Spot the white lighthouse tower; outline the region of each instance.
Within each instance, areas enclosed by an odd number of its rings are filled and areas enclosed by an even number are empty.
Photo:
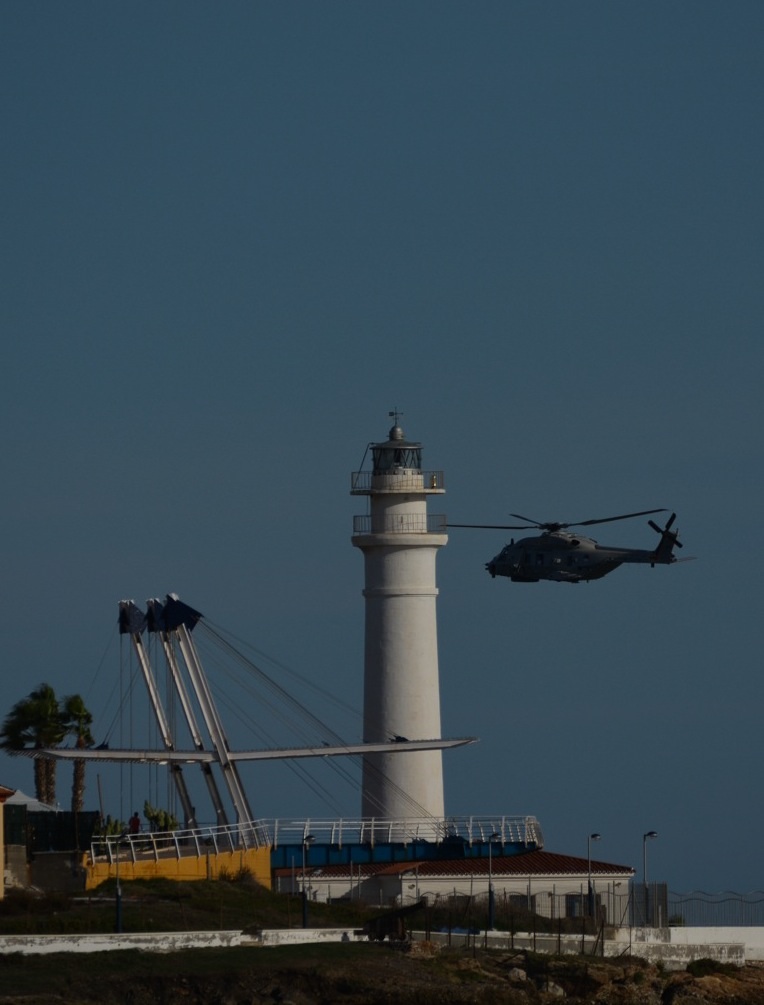
[[[354,518],[352,544],[363,551],[365,563],[365,589],[364,742],[387,742],[404,745],[407,740],[440,738],[440,715],[435,568],[437,551],[447,543],[445,518],[427,514],[427,495],[444,495],[442,472],[421,470],[421,444],[405,440],[398,413],[390,412],[395,420],[387,441],[371,444],[372,470],[353,473],[351,494],[369,496],[369,514]],[[442,820],[444,816],[442,752],[438,750],[403,752],[364,754],[362,816],[393,820],[419,817]]]

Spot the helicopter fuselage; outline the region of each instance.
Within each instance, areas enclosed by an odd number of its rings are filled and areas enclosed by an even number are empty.
[[[492,577],[505,576],[516,582],[537,582],[543,580],[577,583],[601,578],[625,563],[670,564],[676,560],[669,548],[658,547],[654,550],[620,548],[601,545],[591,538],[559,530],[555,530],[511,542],[485,566]]]

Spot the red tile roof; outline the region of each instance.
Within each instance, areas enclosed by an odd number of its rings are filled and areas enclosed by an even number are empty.
[[[588,875],[588,859],[544,851],[531,851],[509,856],[493,855],[491,861],[492,874],[496,877],[513,876]],[[391,876],[417,872],[419,877],[483,876],[488,873],[488,857],[381,864],[375,863],[353,866],[352,873],[354,877]],[[633,867],[591,860],[592,875],[623,875],[628,878],[634,874]],[[330,878],[350,877],[350,867],[345,864],[313,867],[307,870],[313,875]],[[287,876],[293,874],[290,868],[275,869],[275,876]]]

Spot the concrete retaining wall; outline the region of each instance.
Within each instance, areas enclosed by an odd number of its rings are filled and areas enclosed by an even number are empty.
[[[711,942],[674,944],[667,942],[650,941],[641,943],[637,942],[632,943],[629,955],[636,956],[653,963],[660,963],[670,970],[678,970],[685,969],[689,963],[699,959],[709,959],[742,967],[746,963],[745,947],[744,943],[709,943]],[[624,955],[624,943],[606,941],[604,955],[610,957],[619,957]]]
[[[484,947],[490,949],[513,950],[526,950],[557,955],[580,954],[595,955],[598,951],[596,944],[596,937],[587,935],[583,940],[581,935],[567,934],[558,935],[554,934],[544,935],[529,933],[511,933],[500,931],[482,931],[477,933],[453,932],[432,932],[429,937],[429,941],[436,944],[458,948]],[[412,941],[421,941],[425,939],[425,933],[421,931],[411,932]]]
[[[19,953],[26,955],[56,953],[88,953],[101,951],[134,949],[152,952],[169,952],[187,949],[222,948],[246,945],[267,947],[313,943],[367,941],[366,936],[350,928],[301,928],[281,930],[265,930],[255,937],[236,931],[177,933],[134,933],[60,936],[62,935],[32,935],[0,936],[0,954]]]
[[[137,949],[142,951],[165,952],[197,948],[217,948],[241,945],[252,941],[239,931],[220,931],[218,932],[102,934],[90,935],[6,935],[0,936],[0,953],[20,953],[26,955],[56,953],[85,953],[114,950]]]
[[[431,934],[430,942],[464,949],[473,946],[505,950],[530,951],[555,955],[603,955],[607,957],[636,956],[654,963],[660,962],[668,969],[683,969],[694,960],[706,958],[742,967],[748,958],[759,959],[758,955],[746,956],[747,946],[742,940],[747,929],[731,928],[722,930],[697,928],[689,930],[645,929],[615,930],[616,937],[598,941],[595,936],[577,936],[572,934],[544,935],[529,933],[481,932],[473,934],[436,932]],[[670,936],[676,930],[690,937],[673,942]],[[424,932],[414,932],[411,937],[418,941],[425,938]],[[642,932],[651,934],[643,939],[634,936]]]
[[[655,946],[670,946],[678,957],[682,955],[684,947],[691,947],[700,954],[689,958],[699,958],[703,956],[722,960],[722,955],[714,956],[710,949],[715,946],[743,946],[745,961],[764,961],[764,927],[746,926],[689,927],[682,926],[662,928],[628,928],[608,930],[608,940],[612,942],[616,951],[611,955],[618,955],[629,947],[632,954],[652,959]]]
[[[602,954],[609,957],[637,956],[655,963],[660,962],[670,969],[682,969],[692,960],[706,958],[741,966],[748,960],[764,960],[764,928],[725,927],[720,928],[623,929],[608,931],[608,938],[598,944],[594,936],[556,935],[541,935],[530,933],[482,932],[474,934],[437,932],[430,935],[430,942],[466,948],[473,946],[509,950],[528,950],[552,954]],[[118,949],[137,949],[142,951],[165,952],[197,948],[217,948],[247,945],[267,947],[312,943],[367,941],[367,936],[351,928],[296,928],[261,931],[257,937],[246,936],[240,931],[174,933],[141,933],[85,935],[0,935],[0,953],[40,954],[62,952],[85,953]],[[423,941],[425,932],[412,932],[412,940]]]
[[[255,940],[262,946],[274,946],[332,942],[369,941],[367,936],[351,928],[303,928],[297,929],[263,930]]]

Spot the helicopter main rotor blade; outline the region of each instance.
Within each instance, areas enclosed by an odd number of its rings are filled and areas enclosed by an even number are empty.
[[[562,524],[561,526],[567,527],[574,526],[587,526],[637,517],[666,511],[665,507],[646,511],[635,512],[607,518],[595,519],[572,523]]]
[[[554,532],[570,527],[588,526],[627,519],[650,514],[665,512],[665,508],[646,510],[604,518],[593,519],[577,522],[542,522],[514,513],[510,513],[513,517],[527,521],[527,525],[495,525],[448,523],[447,526],[457,528],[517,530],[528,530],[534,527],[547,532]],[[657,531],[662,532],[652,521],[648,521]],[[670,527],[673,520],[672,518],[667,526]]]
[[[519,514],[511,513],[510,515],[516,518],[524,520],[531,524],[541,527],[545,526],[545,524],[536,520],[529,518]],[[515,529],[521,529],[520,527]]]

